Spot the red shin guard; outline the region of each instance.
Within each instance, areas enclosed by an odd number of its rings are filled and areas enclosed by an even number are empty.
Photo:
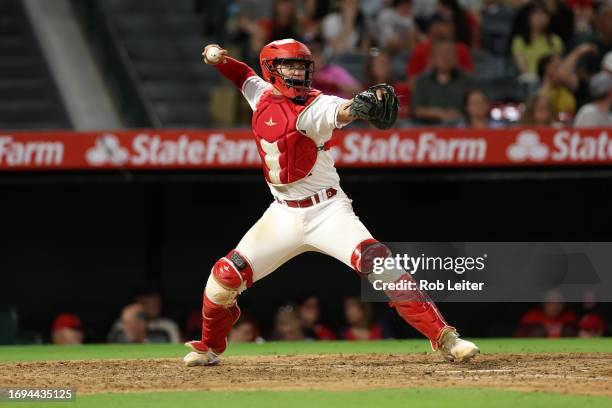
[[[193,346],[200,351],[206,351],[208,348],[217,354],[221,354],[227,348],[227,337],[233,325],[240,318],[240,309],[236,303],[229,307],[215,304],[207,298],[205,293],[203,298],[202,319],[202,340],[199,342],[194,342]]]
[[[430,340],[433,350],[437,350],[440,337],[444,328],[455,329],[448,325],[433,302],[429,300],[427,294],[418,290],[409,291],[387,292],[387,294],[392,301],[388,303],[391,307],[395,307],[399,315],[409,324]],[[354,269],[362,276],[367,276],[367,272],[371,272],[373,259],[377,257],[385,258],[392,255],[388,248],[374,239],[367,239],[360,243],[354,250],[351,259],[351,263]],[[412,280],[411,276],[406,274],[398,280]],[[362,268],[363,264],[364,265],[365,272]]]
[[[437,350],[438,346],[438,341],[442,332],[446,328],[454,329],[448,325],[433,302],[390,302],[389,305],[395,308],[398,313],[404,320],[430,340],[433,350]]]
[[[210,350],[218,354],[222,353],[227,347],[227,337],[232,327],[240,316],[240,310],[235,300],[239,292],[251,286],[253,274],[252,268],[246,259],[236,250],[232,250],[227,256],[222,258],[216,262],[212,269],[212,277],[221,291],[227,292],[221,298],[220,304],[215,303],[207,297],[205,288],[203,297],[202,318],[202,337],[201,341],[188,342],[190,346],[197,351],[204,353]]]

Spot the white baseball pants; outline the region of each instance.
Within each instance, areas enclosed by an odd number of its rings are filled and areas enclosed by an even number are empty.
[[[235,249],[249,261],[253,271],[253,282],[257,281],[271,273],[287,261],[300,254],[309,251],[319,252],[332,256],[352,268],[351,257],[354,250],[362,241],[373,238],[371,234],[354,213],[351,202],[341,190],[336,196],[326,201],[307,208],[292,208],[274,201],[258,221],[245,235]]]

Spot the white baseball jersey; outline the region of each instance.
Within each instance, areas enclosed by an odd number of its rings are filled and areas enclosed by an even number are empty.
[[[317,155],[317,160],[309,176],[288,185],[273,185],[268,183],[272,195],[284,200],[293,200],[311,196],[322,190],[332,187],[338,190],[339,194],[345,196],[339,185],[339,177],[336,170],[333,159],[329,150],[320,150]],[[310,138],[319,146],[330,140],[334,129],[340,128],[345,125],[336,121],[339,106],[347,100],[338,97],[320,94],[299,116],[295,127]],[[273,86],[258,76],[251,76],[244,82],[241,92],[254,112],[258,102],[263,93]]]

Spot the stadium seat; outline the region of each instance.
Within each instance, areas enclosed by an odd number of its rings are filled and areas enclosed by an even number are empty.
[[[20,129],[69,128],[70,124],[60,96],[57,90],[55,83],[23,7],[23,2],[19,0],[0,0],[0,68],[0,125],[0,129]]]
[[[205,43],[218,42],[217,38],[203,38],[206,21],[203,8],[198,14],[194,0],[152,0],[145,2],[141,0],[97,0],[99,7],[106,19],[106,25],[112,34],[111,46],[115,48],[115,52],[106,51],[109,60],[122,66],[122,75],[115,73],[118,86],[123,88],[127,77],[131,81],[130,85],[135,89],[140,88],[139,92],[133,92],[123,97],[131,99],[126,104],[140,104],[141,109],[151,113],[154,117],[146,118],[152,123],[140,124],[167,127],[204,127],[210,125],[211,114],[210,110],[211,90],[219,83],[220,77],[217,71],[205,66],[202,62],[201,51]]]
[[[204,27],[204,20],[199,16],[193,14],[177,13],[172,14],[162,15],[159,20],[164,30],[178,36],[187,35],[193,35],[193,33],[198,33],[202,31]]]
[[[506,54],[512,23],[513,13],[511,7],[499,6],[491,6],[486,8],[482,11],[481,34],[482,47],[496,55],[502,55]]]
[[[142,14],[122,13],[113,16],[113,24],[120,35],[126,37],[135,37],[148,36],[152,33],[159,32],[160,30],[158,17],[156,15]]]
[[[150,82],[143,85],[143,89],[152,102],[157,102],[161,101],[172,102],[182,102],[207,103],[210,98],[210,93],[208,88],[203,86],[195,86],[189,82],[180,82],[176,80],[161,82]]]
[[[30,57],[21,57],[17,58],[5,59],[0,60],[0,78],[9,79],[19,79],[40,78],[43,74],[36,60]]]
[[[485,91],[491,101],[504,102],[520,102],[526,100],[526,90],[519,84],[515,78],[494,78],[492,79],[481,81],[482,87]]]
[[[135,69],[141,81],[145,82],[158,81],[189,81],[193,85],[194,81],[199,84],[212,84],[221,80],[221,76],[217,71],[206,66],[199,61],[193,62],[180,62],[176,63],[170,62],[154,62],[148,61],[135,64]]]
[[[14,36],[10,37],[0,38],[0,54],[3,58],[18,57],[24,57],[28,56],[32,52],[27,48],[29,44],[30,46],[30,41],[26,38],[22,36]]]
[[[27,79],[0,79],[0,95],[8,99],[19,98],[25,98],[38,99],[46,97],[47,93],[43,79],[33,79],[29,78]]]
[[[486,80],[491,79],[506,78],[506,68],[507,60],[502,56],[497,56],[483,50],[472,50],[472,56],[474,61],[475,69],[474,75],[476,78]]]
[[[195,4],[193,0],[175,0],[171,1],[163,0],[149,0],[145,1],[139,0],[100,0],[101,4],[108,13],[133,12],[158,13],[163,14],[170,11],[175,12],[194,12],[195,8]]]
[[[125,38],[124,43],[130,58],[134,61],[138,61],[153,60],[158,61],[163,60],[176,61],[179,57],[176,47],[173,46],[173,42],[167,39],[158,39],[148,38],[144,37]]]
[[[7,118],[5,123],[11,123],[19,121],[27,122],[34,121],[52,121],[55,116],[55,108],[53,100],[43,99],[39,100],[33,99],[13,99],[9,101],[0,101],[0,118]]]
[[[134,64],[137,74],[142,81],[159,81],[170,80],[178,78],[184,78],[186,70],[185,64],[181,64],[172,62],[142,61],[144,62],[138,62]]]
[[[176,35],[188,35],[199,32],[203,29],[203,20],[198,16],[191,14],[151,14],[121,13],[113,16],[112,21],[118,33],[124,37],[142,37],[151,38],[151,36],[159,38],[165,38]]]
[[[152,104],[155,112],[166,127],[177,127],[181,128],[186,127],[201,127],[203,123],[210,123],[210,114],[209,103],[176,102],[170,103],[161,102]]]

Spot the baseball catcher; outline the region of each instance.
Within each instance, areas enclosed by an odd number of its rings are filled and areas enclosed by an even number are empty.
[[[247,65],[228,56],[227,51],[217,45],[207,45],[204,51],[204,62],[213,66],[239,89],[253,110],[252,131],[262,162],[264,176],[274,199],[257,223],[251,227],[236,246],[214,264],[203,293],[202,324],[202,339],[185,343],[192,350],[183,358],[186,366],[215,365],[227,346],[227,335],[241,314],[236,300],[242,292],[292,258],[306,251],[317,251],[333,256],[362,275],[362,262],[373,256],[385,256],[389,251],[374,238],[354,213],[351,202],[340,186],[339,179],[328,145],[335,129],[341,128],[355,120],[367,120],[379,129],[387,129],[394,125],[398,110],[398,100],[392,87],[384,84],[374,86],[348,100],[323,94],[311,86],[314,69],[313,58],[307,46],[291,38],[268,43],[260,53],[261,78]],[[404,320],[430,340],[433,350],[439,350],[448,361],[467,361],[478,353],[479,349],[471,342],[460,339],[455,329],[447,324],[435,305],[420,291],[412,291],[409,295],[390,296],[390,303]],[[388,279],[395,282],[411,278],[404,270],[392,272]]]

